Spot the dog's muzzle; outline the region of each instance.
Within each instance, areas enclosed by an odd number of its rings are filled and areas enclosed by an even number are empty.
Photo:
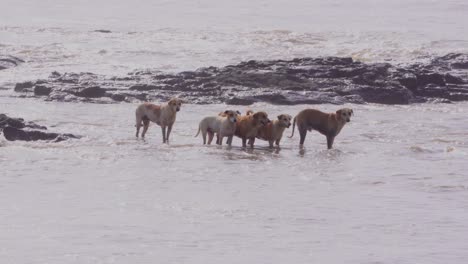
[[[347,122],[350,122],[350,119],[346,119]]]
[[[180,108],[176,108],[177,113],[179,110],[180,112]]]

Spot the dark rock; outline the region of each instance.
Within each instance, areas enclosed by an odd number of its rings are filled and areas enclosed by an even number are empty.
[[[146,91],[155,90],[159,88],[159,87],[155,85],[143,84],[138,84],[130,87],[129,90]]]
[[[125,76],[119,77],[113,76],[109,77],[88,73],[68,73],[62,74],[54,72],[46,81],[41,80],[35,84],[51,88],[50,93],[46,100],[73,102],[86,102],[105,103],[126,101],[130,102],[154,100],[165,100],[174,96],[179,96],[189,102],[198,104],[219,103],[246,105],[258,102],[266,102],[278,104],[327,103],[333,104],[358,103],[407,104],[417,102],[433,101],[437,98],[452,100],[463,100],[468,93],[468,71],[453,66],[468,61],[468,55],[456,53],[433,59],[430,63],[418,63],[402,66],[385,63],[371,63],[356,62],[349,58],[330,57],[316,58],[298,58],[290,60],[247,61],[223,67],[207,67],[192,71],[185,71],[178,73],[164,73],[159,71],[145,70],[134,71]]]
[[[15,67],[24,62],[22,59],[12,56],[4,55],[0,55],[0,70],[8,69],[14,67]]]
[[[91,98],[96,98],[103,97],[106,93],[106,89],[104,89],[98,86],[94,86],[92,87],[84,88],[77,93],[77,96]]]
[[[0,114],[0,131],[2,131],[5,138],[10,141],[21,140],[25,141],[46,140],[52,140],[56,142],[62,141],[71,138],[80,138],[72,134],[62,134],[54,133],[39,131],[40,130],[46,130],[47,128],[43,126],[38,125],[32,122],[25,123],[22,118],[11,118],[4,114]],[[27,128],[26,130],[23,128]]]
[[[22,130],[17,128],[11,127],[5,127],[3,130],[4,137],[10,141],[17,141],[15,140],[25,141],[49,140],[56,142],[63,141],[72,138],[78,138],[71,134],[46,133],[41,131],[36,131]]]
[[[30,81],[26,82],[20,83],[18,83],[15,85],[14,90],[16,92],[22,92],[26,90],[24,89],[32,88],[34,85],[34,83]]]
[[[463,84],[464,82],[462,78],[452,75],[448,73],[444,75],[446,83],[453,84]]]
[[[397,80],[399,81],[399,82],[408,89],[412,91],[416,90],[418,86],[418,82],[417,77],[413,74],[406,74]]]
[[[442,74],[436,73],[431,73],[429,74],[421,74],[417,75],[418,86],[424,86],[428,84],[433,84],[441,86],[445,86],[446,85],[444,76]]]
[[[112,31],[111,30],[97,29],[99,30],[94,30],[94,32],[101,33],[112,33]]]
[[[36,85],[34,88],[34,94],[37,96],[47,96],[51,93],[52,89],[52,88],[42,85]]]
[[[126,98],[126,96],[121,94],[112,94],[111,96],[111,100],[112,99],[115,101],[121,102],[125,100]]]

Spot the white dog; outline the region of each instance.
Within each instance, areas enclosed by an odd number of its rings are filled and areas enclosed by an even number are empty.
[[[224,137],[228,137],[227,144],[231,146],[234,133],[236,129],[236,125],[238,113],[235,111],[227,110],[220,115],[214,116],[206,117],[200,121],[199,125],[199,129],[195,137],[197,137],[201,130],[203,139],[203,144],[207,144],[206,138],[207,133],[209,135],[208,144],[212,144],[211,143],[215,134],[217,134],[217,144],[222,145],[222,141]]]

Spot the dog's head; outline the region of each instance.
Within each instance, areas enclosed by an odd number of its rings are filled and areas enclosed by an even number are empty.
[[[240,114],[239,111],[225,110],[227,111],[222,112],[222,115],[221,114],[219,115],[223,116],[227,117],[230,122],[235,123],[237,122],[237,116]]]
[[[341,121],[350,122],[351,120],[351,116],[354,114],[352,109],[348,108],[343,108],[336,111],[336,113],[337,119]]]
[[[182,100],[178,98],[172,98],[168,103],[169,106],[172,110],[177,112],[180,111],[181,108]]]
[[[282,114],[277,117],[278,119],[279,124],[282,128],[283,127],[289,128],[291,124],[291,122],[292,116],[287,114]]]
[[[270,122],[270,121],[266,112],[257,112],[252,115],[256,123],[260,123],[263,127],[264,126]]]

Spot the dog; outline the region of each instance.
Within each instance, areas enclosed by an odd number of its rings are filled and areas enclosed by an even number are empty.
[[[336,111],[336,113],[324,113],[318,110],[312,109],[307,109],[303,110],[296,115],[293,122],[293,126],[292,133],[290,137],[291,139],[294,134],[294,130],[296,123],[300,134],[300,146],[302,149],[304,142],[307,132],[307,130],[311,131],[313,129],[326,136],[327,140],[327,145],[328,149],[331,149],[335,138],[340,132],[346,123],[351,121],[350,117],[354,114],[352,109],[348,108],[343,108]]]
[[[219,116],[225,116],[228,114],[226,112],[228,111],[221,111],[223,112],[219,112],[218,115]],[[241,115],[241,112],[237,110],[236,111],[232,111],[234,112],[238,115]]]
[[[286,114],[282,114],[277,117],[277,120],[275,120],[271,122],[266,125],[259,128],[257,134],[256,138],[264,140],[269,142],[269,144],[270,148],[273,148],[273,144],[275,141],[276,146],[279,147],[279,144],[282,137],[285,129],[290,127],[292,118],[291,115]]]
[[[141,137],[144,138],[149,126],[150,121],[151,121],[161,126],[163,137],[163,143],[168,143],[170,134],[174,123],[176,119],[176,114],[181,108],[182,100],[177,98],[173,98],[167,102],[161,105],[157,105],[149,103],[144,103],[138,106],[135,113],[136,117],[136,136],[138,139],[139,135],[140,128],[143,123],[143,129]]]
[[[200,121],[198,131],[195,137],[197,137],[201,131],[203,139],[203,144],[207,144],[206,137],[208,133],[208,144],[211,144],[215,133],[217,135],[217,139],[216,143],[219,145],[222,145],[222,141],[224,137],[227,137],[227,145],[231,146],[234,133],[236,129],[236,125],[238,114],[238,112],[230,110],[226,110],[217,116],[206,117]]]
[[[258,129],[263,126],[264,126],[270,122],[267,113],[260,111],[262,112],[251,113],[247,113],[247,115],[243,115],[239,117],[237,123],[236,128],[235,135],[242,139],[242,145],[244,148],[246,147],[247,139],[249,139],[249,144],[253,149],[254,142],[257,135]]]

